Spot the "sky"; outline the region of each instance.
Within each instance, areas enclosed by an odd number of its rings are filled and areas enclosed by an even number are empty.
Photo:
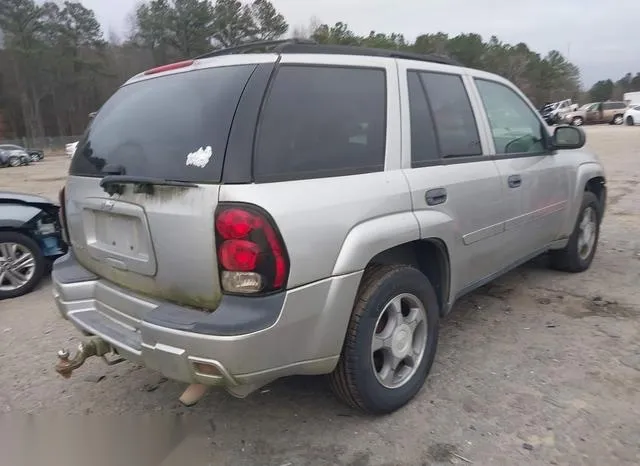
[[[291,28],[308,26],[314,16],[321,23],[333,24],[338,21],[346,22],[355,33],[366,34],[372,30],[388,33],[395,32],[402,33],[410,40],[423,33],[445,32],[451,34],[476,32],[487,40],[493,34],[506,43],[524,42],[534,51],[543,54],[555,48],[580,68],[583,82],[587,88],[600,79],[618,79],[628,72],[640,72],[640,0],[395,0],[271,0],[277,10],[285,16]],[[122,37],[129,29],[128,18],[139,0],[80,0],[85,6],[94,10],[106,34],[111,30]]]

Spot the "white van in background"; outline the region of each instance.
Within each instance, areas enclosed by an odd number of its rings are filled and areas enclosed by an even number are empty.
[[[626,93],[623,95],[623,99],[628,106],[640,105],[640,91],[635,91],[637,92],[630,92]]]

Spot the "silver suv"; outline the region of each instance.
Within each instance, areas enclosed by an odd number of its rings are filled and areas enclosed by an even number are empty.
[[[553,134],[524,95],[509,82],[493,74],[461,67],[447,59],[388,51],[284,41],[230,49],[147,71],[130,79],[101,109],[77,147],[61,197],[62,217],[72,250],[53,267],[54,297],[61,314],[89,337],[74,356],[61,350],[57,370],[66,377],[88,357],[114,355],[143,365],[190,385],[181,400],[192,405],[208,386],[219,385],[239,398],[280,377],[298,374],[328,374],[337,395],[351,405],[371,413],[388,413],[404,405],[420,390],[435,358],[439,324],[458,298],[534,257],[549,251],[552,265],[574,273],[588,269],[594,256],[606,195],[603,167],[595,156],[582,149],[586,139],[582,128],[557,126]]]

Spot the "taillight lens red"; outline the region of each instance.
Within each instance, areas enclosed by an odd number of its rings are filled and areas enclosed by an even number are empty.
[[[232,271],[241,271],[243,272],[255,270],[260,252],[259,246],[252,242],[244,240],[233,239],[222,242],[219,252],[220,263],[224,269]]]
[[[282,290],[285,286],[289,271],[289,264],[286,250],[283,241],[270,217],[260,208],[250,205],[221,204],[216,211],[215,221],[217,252],[224,292],[246,294],[267,293]]]

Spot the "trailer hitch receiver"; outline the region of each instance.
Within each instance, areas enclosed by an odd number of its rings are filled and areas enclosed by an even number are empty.
[[[110,344],[98,337],[92,337],[78,345],[76,354],[71,358],[68,350],[64,349],[57,352],[58,361],[55,367],[56,372],[65,378],[70,378],[73,371],[83,365],[86,360],[91,357],[96,356],[101,356],[108,365],[116,364],[123,361],[123,358],[118,358],[114,360],[107,359],[105,355],[113,351]]]

